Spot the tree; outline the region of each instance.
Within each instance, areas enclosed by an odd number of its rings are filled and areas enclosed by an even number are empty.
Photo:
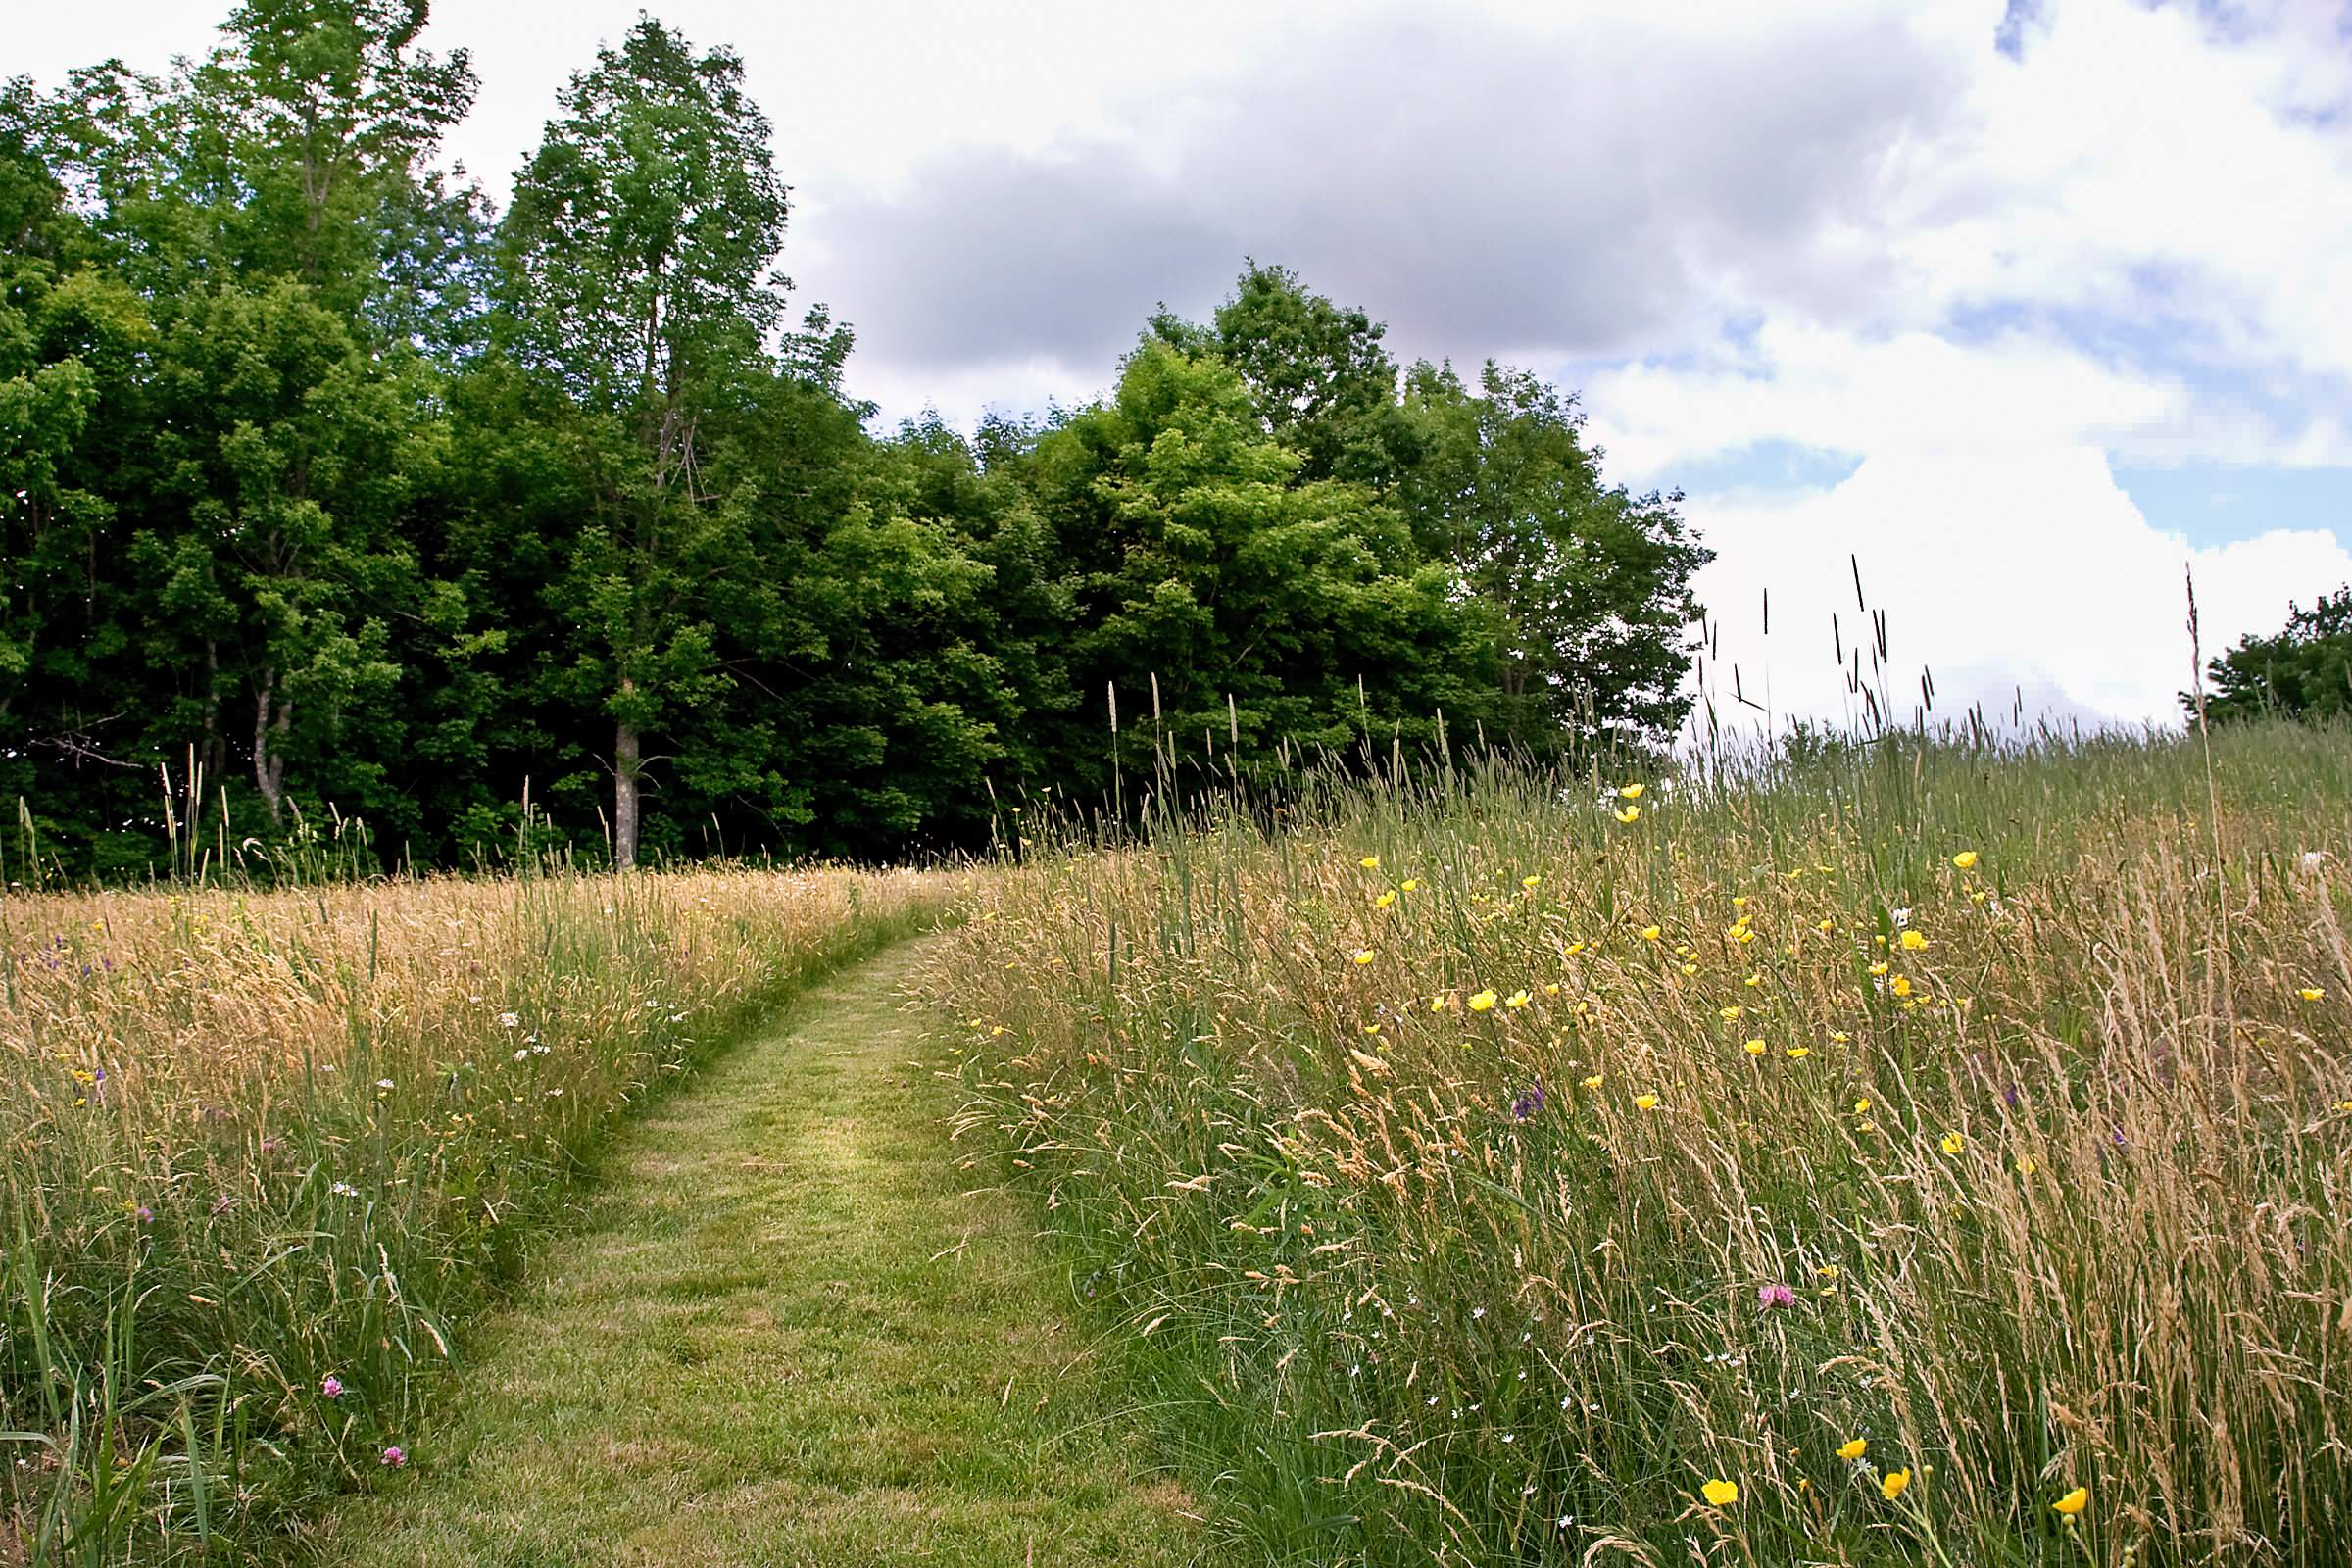
[[[2214,688],[2205,709],[2213,721],[2224,722],[2272,715],[2310,719],[2340,719],[2352,713],[2352,585],[2322,595],[2312,609],[2291,605],[2287,624],[2270,636],[2250,635],[2207,665]],[[2194,716],[2194,697],[2184,693],[2180,697],[2185,710]]]
[[[783,245],[787,192],[771,166],[768,122],[743,91],[741,60],[724,48],[698,55],[683,38],[644,17],[622,43],[574,75],[538,150],[521,172],[500,236],[508,346],[526,364],[558,378],[580,409],[576,450],[597,501],[564,572],[577,684],[597,693],[612,730],[613,858],[626,867],[638,855],[644,740],[724,687],[708,623],[697,613],[695,562],[724,548],[714,535],[740,529],[744,519],[700,470],[702,425],[713,410],[770,369],[769,341],[781,321],[786,282],[770,270]]]
[[[35,769],[61,769],[79,783],[71,793],[85,804],[105,792],[92,776],[138,767],[115,753],[130,703],[102,706],[110,695],[92,675],[114,635],[115,585],[105,567],[118,512],[89,457],[103,439],[104,416],[153,344],[144,304],[122,283],[85,266],[91,238],[36,151],[37,110],[22,83],[0,96],[0,555],[9,568],[0,588],[0,727],[7,735],[5,772],[21,797],[67,796],[35,787]]]
[[[1689,627],[1699,612],[1690,580],[1711,557],[1676,512],[1679,495],[1634,495],[1601,479],[1598,452],[1583,446],[1576,401],[1530,373],[1488,364],[1473,394],[1448,368],[1422,364],[1410,370],[1402,405],[1418,448],[1400,471],[1395,494],[1423,548],[1450,563],[1459,589],[1495,608],[1506,627],[1501,663],[1501,723],[1524,745],[1546,752],[1575,735],[1652,745],[1670,736],[1690,710],[1684,680],[1691,655]]]
[[[1394,439],[1398,368],[1382,344],[1387,329],[1359,308],[1341,306],[1307,289],[1293,270],[1250,261],[1205,333],[1161,312],[1153,328],[1178,348],[1212,349],[1242,375],[1270,435],[1298,454],[1301,480],[1338,477],[1383,485],[1394,477],[1397,459],[1388,444]]]
[[[81,550],[73,598],[83,621],[69,690],[23,739],[56,735],[75,764],[127,770],[153,798],[154,768],[193,745],[213,780],[247,779],[270,824],[283,823],[290,791],[357,812],[399,814],[407,639],[424,584],[405,527],[412,469],[436,437],[436,373],[420,352],[464,337],[462,270],[472,237],[471,193],[449,194],[427,163],[441,133],[466,110],[474,83],[462,53],[444,61],[414,48],[426,15],[420,0],[249,0],[229,16],[218,50],[161,81],[110,65],[75,74],[67,90],[42,101],[19,93],[10,120],[81,224],[71,271],[55,270],[47,313],[85,368],[108,365],[66,462],[111,537]],[[41,551],[10,541],[19,572]],[[90,351],[104,341],[123,346],[112,361]]]
[[[429,0],[242,0],[223,24],[225,41],[195,74],[193,85],[205,107],[195,143],[240,189],[224,225],[230,251],[245,270],[289,274],[314,288],[340,315],[395,326],[413,317],[413,302],[454,260],[439,227],[411,220],[428,210],[462,225],[471,213],[464,201],[453,206],[426,162],[470,107],[477,83],[464,49],[441,58],[415,46],[428,19]]]
[[[1690,579],[1711,558],[1677,513],[1679,495],[1635,495],[1602,480],[1598,452],[1584,446],[1576,401],[1532,374],[1488,364],[1474,392],[1448,367],[1418,363],[1405,373],[1401,394],[1381,326],[1365,313],[1313,293],[1289,270],[1250,263],[1205,329],[1161,313],[1151,321],[1153,336],[1183,353],[1214,353],[1241,373],[1264,431],[1300,455],[1295,484],[1336,478],[1360,482],[1402,518],[1416,553],[1447,568],[1451,595],[1486,605],[1499,629],[1493,717],[1523,746],[1548,753],[1580,736],[1653,744],[1672,734],[1688,713],[1689,624],[1698,613]]]
[[[1112,398],[1075,416],[1038,442],[1031,478],[1064,562],[1075,624],[1067,635],[1070,672],[1089,702],[1088,715],[1054,737],[1055,767],[1080,788],[1107,784],[1101,723],[1114,683],[1125,695],[1119,764],[1144,769],[1161,750],[1204,765],[1238,749],[1237,762],[1255,765],[1285,747],[1339,750],[1367,737],[1430,736],[1441,710],[1465,725],[1483,716],[1493,643],[1487,618],[1449,594],[1445,570],[1418,556],[1402,518],[1361,484],[1301,477],[1302,459],[1264,430],[1250,388],[1223,358],[1150,336],[1128,360]]]
[[[167,79],[138,75],[116,62],[76,72],[44,112],[47,148],[76,206],[91,212],[110,248],[109,265],[144,292],[161,296],[227,277],[287,276],[317,291],[321,304],[379,343],[414,341],[439,330],[438,310],[468,311],[465,284],[477,221],[471,190],[451,191],[430,161],[443,136],[468,112],[476,83],[464,50],[442,58],[415,46],[428,17],[427,0],[243,0],[223,23],[221,45]]]

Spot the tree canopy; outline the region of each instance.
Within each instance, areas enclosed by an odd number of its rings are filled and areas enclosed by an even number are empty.
[[[373,864],[468,865],[534,837],[599,859],[741,852],[877,858],[989,844],[1030,796],[1109,808],[1151,777],[1205,788],[1308,754],[1486,738],[1550,754],[1598,738],[1657,745],[1685,719],[1691,575],[1708,558],[1667,496],[1608,485],[1573,396],[1521,369],[1396,363],[1375,318],[1253,261],[1207,321],[1153,315],[1092,404],[961,432],[930,417],[886,432],[843,388],[855,339],[820,304],[795,314],[782,262],[790,197],[739,59],[646,18],[574,73],[501,215],[438,161],[477,85],[466,55],[422,50],[425,0],[244,0],[210,55],[154,78],[107,62],[45,93],[19,79],[0,90],[0,542],[11,567],[0,606],[0,787],[21,799],[43,863],[76,874],[140,875],[172,856],[365,820]]]
[[[2287,624],[2275,635],[2251,634],[2208,664],[2207,675],[2214,685],[2205,710],[2214,721],[2233,721],[2262,716],[2338,720],[2352,714],[2352,585],[2322,596],[2311,609],[2292,604]],[[2182,694],[2183,708],[2194,712],[2194,697]]]

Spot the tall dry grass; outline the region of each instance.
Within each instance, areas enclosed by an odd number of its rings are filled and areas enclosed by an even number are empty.
[[[318,1492],[381,1472],[389,1449],[412,1444],[418,1402],[450,1361],[458,1319],[485,1298],[612,1121],[810,975],[931,919],[954,894],[953,877],[825,870],[795,874],[715,869],[657,875],[428,881],[291,892],[182,891],[46,895],[0,900],[6,1004],[0,1015],[0,1426],[14,1429],[0,1559],[145,1563],[241,1549]]]
[[[2342,1562],[2352,1555],[2352,958],[2344,934],[2352,751],[2341,734],[2278,726],[2216,737],[2217,834],[2200,752],[2173,741],[2042,742],[2005,753],[1911,738],[1692,777],[1540,778],[1505,767],[1307,789],[1274,832],[1239,814],[1165,825],[1151,853],[1054,856],[989,887],[931,982],[955,1019],[971,1137],[992,1136],[1080,1252],[1081,1288],[1111,1302],[1150,1402],[1269,1560],[1326,1563]]]

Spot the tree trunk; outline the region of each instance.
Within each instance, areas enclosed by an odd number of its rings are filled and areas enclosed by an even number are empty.
[[[271,755],[270,738],[272,730],[282,739],[290,724],[290,703],[273,710],[275,675],[271,673],[266,677],[257,697],[253,756],[254,775],[272,826],[280,825],[284,758],[282,753]]]
[[[218,644],[208,637],[206,644],[207,682],[204,697],[203,738],[200,756],[206,771],[216,778],[224,777],[226,770],[226,748],[220,725],[221,698]]]
[[[616,724],[614,765],[613,854],[616,870],[632,867],[637,857],[639,822],[639,771],[641,748],[639,731],[633,723],[623,719]],[[623,691],[627,691],[633,683],[623,681]]]

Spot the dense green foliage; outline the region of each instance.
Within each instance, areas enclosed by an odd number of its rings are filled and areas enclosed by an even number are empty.
[[[2311,610],[2293,605],[2287,625],[2275,635],[2249,635],[2207,666],[2214,687],[2205,707],[2209,717],[2222,722],[2273,715],[2311,719],[2340,719],[2352,714],[2352,587],[2344,587],[2331,597],[2324,593]],[[2194,697],[2183,694],[2183,706],[2194,712]]]
[[[1707,558],[1665,498],[1605,485],[1571,398],[1519,371],[1397,365],[1373,319],[1254,263],[1210,323],[1155,317],[1101,402],[1036,424],[991,422],[968,438],[932,419],[878,436],[841,386],[851,334],[819,306],[792,325],[780,258],[789,197],[733,53],[699,49],[649,18],[575,74],[501,218],[434,162],[476,87],[467,59],[419,49],[424,0],[246,0],[211,56],[159,80],[109,63],[47,94],[18,80],[0,96],[0,544],[11,565],[0,624],[0,796],[25,801],[44,864],[106,877],[360,819],[379,863],[468,864],[539,834],[598,858],[728,851],[876,856],[991,842],[1006,806],[1051,787],[1091,807],[1136,799],[1163,758],[1185,778],[1262,770],[1274,758],[1486,733],[1548,755],[1594,735],[1654,740],[1680,723],[1690,576]]]

